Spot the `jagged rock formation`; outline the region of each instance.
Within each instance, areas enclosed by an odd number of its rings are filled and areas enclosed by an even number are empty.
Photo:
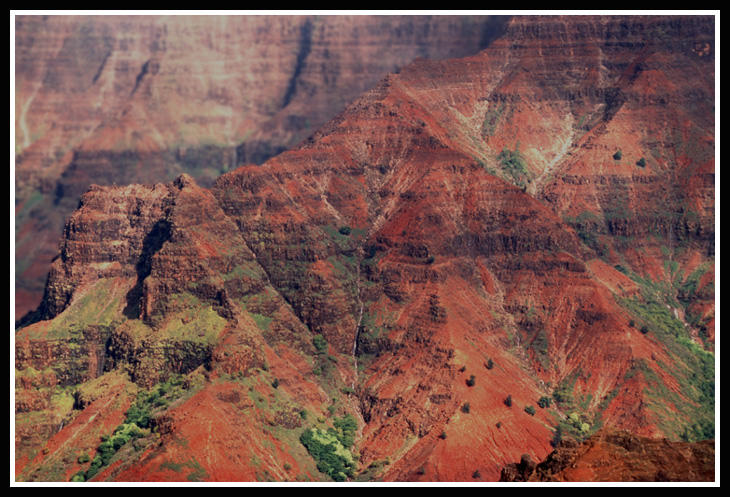
[[[74,210],[78,198],[92,183],[102,185],[164,182],[186,172],[207,186],[220,174],[244,163],[258,163],[299,143],[386,74],[418,57],[442,58],[469,55],[484,47],[499,33],[503,18],[482,16],[19,16],[15,17],[16,139],[16,251],[22,255],[17,266],[17,318],[37,305],[65,218]]]
[[[713,322],[714,188],[706,179],[714,173],[713,83],[713,19],[705,17],[513,18],[504,36],[475,56],[439,62],[419,60],[383,80],[298,147],[259,165],[246,165],[220,176],[208,190],[187,175],[156,186],[92,187],[66,225],[65,236],[35,321],[17,331],[16,369],[24,371],[22,429],[34,413],[60,409],[33,397],[31,385],[79,381],[78,389],[117,374],[128,390],[146,390],[184,376],[177,398],[152,410],[154,433],[94,472],[77,465],[62,465],[67,480],[80,468],[96,480],[253,479],[321,479],[326,467],[314,464],[298,438],[305,429],[337,427],[340,414],[355,414],[358,479],[455,481],[496,480],[504,466],[526,454],[535,461],[547,457],[558,434],[586,437],[605,425],[643,436],[696,440],[714,438],[714,358],[707,328]],[[71,457],[59,440],[71,435],[89,441],[103,432],[83,422],[89,399],[66,411],[66,427],[47,443],[55,452],[41,454],[42,440],[22,438],[21,475],[41,480],[59,460]],[[663,140],[656,155],[648,154],[657,115],[674,138]],[[74,380],[61,379],[51,356],[75,372]],[[666,199],[656,192],[669,187],[686,193]],[[79,359],[90,350],[103,350],[97,361]],[[698,153],[682,155],[691,136]],[[78,397],[105,399],[106,389]],[[612,207],[622,197],[620,216]],[[703,173],[703,181],[682,182]],[[550,55],[549,66],[536,54]]]
[[[626,432],[607,431],[595,435],[582,443],[569,440],[561,442],[545,460],[536,464],[526,455],[517,463],[510,464],[501,471],[500,482],[542,482],[546,481],[599,482],[710,482],[715,480],[714,440],[708,440],[694,444],[638,437]]]

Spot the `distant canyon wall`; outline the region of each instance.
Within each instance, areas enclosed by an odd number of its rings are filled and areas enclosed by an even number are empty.
[[[19,16],[15,18],[15,97],[16,261],[16,318],[37,306],[64,222],[90,184],[107,185],[167,181],[184,172],[209,185],[218,175],[245,163],[259,163],[299,143],[388,73],[417,58],[453,58],[477,53],[502,32],[507,18],[491,16]]]

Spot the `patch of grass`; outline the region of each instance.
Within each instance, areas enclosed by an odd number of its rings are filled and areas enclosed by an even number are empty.
[[[514,151],[505,148],[498,154],[497,159],[502,168],[514,181],[517,186],[524,186],[529,180],[529,174],[527,169],[527,165],[523,156],[519,151],[519,144]]]

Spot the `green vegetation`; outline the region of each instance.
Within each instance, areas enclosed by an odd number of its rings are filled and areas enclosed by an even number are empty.
[[[84,474],[84,481],[88,481],[96,475],[102,467],[107,466],[115,453],[131,440],[143,437],[146,433],[135,424],[130,424],[124,423],[116,428],[113,433],[112,437],[105,439],[97,448],[97,452],[89,467]]]
[[[490,357],[487,362],[485,364],[486,369],[490,370],[493,369],[494,365],[494,363],[492,359]]]
[[[617,161],[621,160],[622,158],[622,154],[621,150],[619,150],[613,155],[613,159]]]
[[[524,408],[524,411],[530,415],[534,416],[536,412],[536,411],[534,407],[535,406],[529,405]]]
[[[328,349],[328,343],[323,335],[315,335],[312,341],[318,354],[325,354]]]
[[[493,136],[499,121],[505,109],[505,103],[501,102],[498,107],[490,106],[490,107],[485,114],[484,120],[481,129],[481,134],[483,138],[489,136]]]
[[[642,168],[646,166],[646,161],[644,157],[641,157],[636,163],[637,166],[642,167]]]
[[[85,482],[86,480],[86,475],[85,477],[86,472],[82,470],[83,471],[79,471],[72,476],[70,480],[72,482]]]
[[[305,430],[300,437],[300,441],[317,463],[317,469],[334,480],[341,482],[354,475],[355,464],[353,456],[349,449],[353,446],[357,425],[355,418],[349,414],[334,421],[334,428],[330,428],[325,431],[316,427]]]
[[[471,375],[469,379],[467,380],[466,381],[467,386],[472,387],[475,385],[475,375]]]
[[[512,178],[517,186],[524,186],[529,179],[529,177],[526,163],[524,158],[519,151],[519,143],[514,151],[504,148],[498,155],[497,159],[501,166]]]
[[[550,398],[546,396],[541,396],[537,403],[540,408],[546,408],[550,407],[551,403],[551,399]]]
[[[123,447],[131,441],[144,437],[150,433],[150,424],[152,412],[160,408],[166,408],[174,400],[180,397],[183,393],[183,377],[177,375],[172,377],[167,381],[159,384],[149,392],[143,391],[139,392],[136,401],[127,411],[125,421],[114,430],[111,436],[104,434],[88,469],[81,476],[81,472],[74,475],[75,481],[87,481],[93,478],[101,469],[109,464],[113,456]],[[82,462],[80,457],[78,462]]]
[[[461,411],[464,413],[470,413],[470,403],[466,402],[468,403],[464,403],[461,407]]]
[[[511,407],[512,405],[512,399],[511,395],[509,395],[504,399],[504,403],[507,407]]]
[[[350,227],[345,225],[346,226],[341,226],[338,230],[339,233],[346,236],[350,235],[351,231],[352,231]]]

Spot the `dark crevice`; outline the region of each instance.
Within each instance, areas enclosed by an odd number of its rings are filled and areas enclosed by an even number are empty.
[[[149,70],[151,59],[148,59],[142,66],[140,71],[136,78],[134,87],[130,94],[130,96],[134,95],[140,85],[142,80]]]
[[[299,47],[296,63],[293,74],[290,79],[283,99],[282,108],[287,107],[291,101],[296,91],[298,79],[305,65],[308,56],[311,50],[312,36],[312,23],[310,19],[307,19],[301,27]]]
[[[171,223],[164,219],[157,222],[149,233],[145,237],[140,258],[136,266],[137,277],[137,281],[134,287],[127,293],[126,298],[127,304],[123,312],[126,317],[130,319],[139,319],[141,311],[142,290],[143,282],[151,272],[151,262],[152,256],[160,250],[162,246],[171,236]]]
[[[98,80],[102,73],[107,61],[111,54],[111,51],[108,51],[104,57],[96,73],[92,79],[92,85],[96,83],[97,79]]]

